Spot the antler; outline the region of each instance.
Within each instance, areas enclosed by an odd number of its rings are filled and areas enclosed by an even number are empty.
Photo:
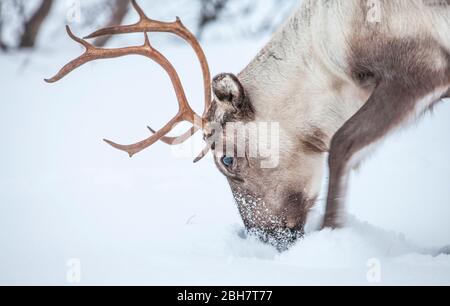
[[[176,22],[171,23],[156,21],[148,18],[142,9],[137,3],[136,0],[131,0],[132,5],[139,16],[139,21],[134,24],[122,26],[114,26],[101,29],[94,32],[85,37],[85,39],[89,39],[107,35],[147,32],[161,32],[172,33],[182,38],[191,45],[199,60],[203,74],[204,90],[204,104],[205,106],[203,116],[206,116],[211,102],[211,78],[209,66],[205,55],[198,41],[192,33],[182,24],[181,20],[177,17]],[[166,138],[165,143],[173,145],[182,143],[188,139],[198,131],[198,127],[194,127],[178,137]]]
[[[183,134],[177,137],[162,137],[160,140],[165,143],[169,145],[175,145],[182,144],[194,134],[198,131],[197,127],[193,126],[193,127]],[[156,134],[156,131],[150,127],[148,125],[147,127],[152,134]]]
[[[82,39],[77,37],[73,34],[68,26],[66,27],[68,34],[72,39],[85,47],[86,51],[80,56],[67,64],[52,79],[46,79],[47,82],[52,83],[58,81],[83,64],[99,59],[106,59],[120,57],[133,54],[148,57],[163,67],[168,74],[172,82],[177,97],[179,108],[178,112],[163,128],[156,132],[150,129],[154,134],[150,137],[140,142],[130,145],[120,145],[108,140],[104,141],[117,149],[127,152],[131,157],[135,154],[140,152],[160,140],[172,145],[181,143],[188,139],[196,132],[204,127],[206,123],[205,117],[211,104],[211,95],[210,84],[211,80],[209,68],[206,58],[202,49],[195,37],[184,27],[179,18],[173,23],[160,22],[149,19],[138,5],[135,0],[131,0],[132,4],[140,16],[140,21],[134,25],[112,27],[99,30]],[[202,116],[197,115],[190,106],[188,102],[178,74],[173,66],[162,54],[152,47],[148,38],[147,32],[167,32],[175,34],[186,40],[193,48],[201,64],[204,82],[205,94],[205,109]],[[121,48],[111,49],[96,47],[85,40],[86,39],[107,35],[130,33],[143,32],[145,37],[145,43],[141,46],[137,46]],[[165,137],[176,125],[183,121],[190,122],[193,126],[190,130],[179,137]]]

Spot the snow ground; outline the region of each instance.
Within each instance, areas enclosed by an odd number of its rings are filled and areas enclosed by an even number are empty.
[[[81,284],[212,285],[247,285],[376,284],[378,271],[381,284],[450,284],[450,255],[440,254],[439,249],[450,244],[450,192],[449,187],[450,173],[449,154],[450,105],[442,102],[433,115],[428,115],[417,125],[392,137],[352,178],[348,210],[354,216],[346,229],[335,231],[312,232],[290,250],[281,254],[257,241],[241,238],[242,224],[225,181],[215,168],[210,158],[197,165],[192,165],[192,145],[174,149],[160,143],[131,159],[100,141],[105,137],[125,143],[147,137],[146,125],[161,126],[177,109],[169,80],[156,65],[142,58],[134,57],[87,65],[56,85],[45,84],[42,78],[51,76],[65,62],[81,51],[69,42],[57,49],[42,49],[34,54],[0,56],[0,135],[3,143],[0,155],[0,284],[67,284],[68,260],[75,258],[81,262]],[[210,44],[205,47],[214,74],[225,71],[239,72],[264,42]],[[190,99],[200,110],[202,102],[200,72],[192,52],[185,46],[164,44],[163,50],[179,69]],[[309,222],[312,230],[320,215],[319,208]],[[193,146],[197,148],[202,144],[199,136]]]

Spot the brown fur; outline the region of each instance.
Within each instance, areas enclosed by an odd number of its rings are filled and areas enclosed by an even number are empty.
[[[354,41],[349,58],[352,76],[371,73],[376,83],[376,88],[367,103],[332,138],[329,158],[330,176],[326,216],[324,226],[329,227],[336,227],[340,225],[339,215],[344,197],[349,162],[356,153],[379,140],[391,131],[402,124],[414,111],[418,101],[438,88],[447,86],[450,82],[450,72],[449,68],[437,71],[429,66],[429,57],[440,46],[431,39],[416,40],[408,39],[390,39],[380,38],[362,42],[358,40]],[[448,59],[448,54],[443,51],[441,56]],[[434,102],[439,101],[439,97]]]
[[[303,149],[308,153],[323,153],[328,152],[329,148],[327,144],[329,142],[328,137],[323,131],[318,128],[313,128],[312,131],[303,137],[300,140],[303,146]]]

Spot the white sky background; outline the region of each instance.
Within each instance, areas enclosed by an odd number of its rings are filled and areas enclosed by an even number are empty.
[[[450,188],[450,145],[448,134],[450,127],[450,107],[447,100],[417,124],[389,139],[352,178],[348,209],[354,218],[346,229],[334,232],[311,233],[288,252],[281,254],[258,242],[238,237],[242,224],[225,179],[218,173],[210,157],[197,165],[192,165],[191,143],[175,150],[160,143],[132,159],[101,142],[104,137],[126,143],[148,136],[146,125],[160,127],[177,109],[169,80],[155,64],[143,58],[133,57],[90,64],[78,70],[59,83],[52,85],[45,84],[42,78],[51,76],[68,60],[80,54],[82,49],[65,37],[63,16],[49,24],[36,52],[0,56],[0,138],[3,144],[0,153],[0,284],[67,284],[67,260],[78,258],[82,266],[81,284],[263,284],[367,284],[367,261],[372,258],[380,260],[383,284],[450,284],[450,258],[446,255],[434,256],[439,248],[450,244]],[[214,75],[225,71],[237,73],[252,59],[269,37],[259,39],[209,40],[204,46]],[[202,106],[201,73],[192,51],[182,43],[172,44],[158,34],[156,44],[173,62],[179,70],[190,101],[200,111]],[[142,42],[139,35],[114,39],[113,45]],[[193,145],[201,148],[201,137],[197,137]],[[78,29],[82,36],[90,31]],[[126,22],[135,21],[130,14]]]

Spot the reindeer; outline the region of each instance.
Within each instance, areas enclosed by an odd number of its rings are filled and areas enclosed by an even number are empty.
[[[179,20],[173,23],[164,23],[149,19],[135,1],[131,2],[141,18],[136,24],[102,29],[91,34],[86,39],[115,34],[142,32],[146,38],[143,46],[114,49],[98,48],[68,32],[73,39],[86,47],[85,54],[68,64],[48,82],[56,82],[76,68],[92,60],[136,54],[148,57],[160,64],[168,73],[174,86],[179,105],[179,113],[161,129],[142,142],[126,146],[106,140],[112,146],[132,156],[160,140],[172,145],[183,143],[197,131],[202,130],[206,145],[196,162],[212,150],[216,166],[227,178],[246,228],[264,240],[282,248],[288,246],[302,236],[308,213],[317,200],[324,173],[324,162],[328,156],[329,184],[324,227],[337,228],[344,224],[343,209],[349,172],[360,163],[365,155],[391,133],[417,118],[444,98],[450,97],[450,1],[394,0],[304,0],[300,7],[247,67],[236,76],[230,73],[221,74],[211,80],[207,60],[198,42]],[[150,45],[146,32],[167,32],[176,34],[187,41],[193,48],[201,64],[204,82],[205,110],[202,116],[196,114],[189,105],[176,71],[167,59]],[[222,150],[223,143],[233,143],[234,133],[225,128],[230,123],[251,124],[260,122],[278,122],[279,155],[277,167],[261,167],[262,156],[232,154],[239,150],[236,144],[229,150]],[[180,137],[166,137],[168,133],[181,121],[188,121],[194,126]],[[244,136],[247,141],[257,139],[257,134],[248,132]]]

